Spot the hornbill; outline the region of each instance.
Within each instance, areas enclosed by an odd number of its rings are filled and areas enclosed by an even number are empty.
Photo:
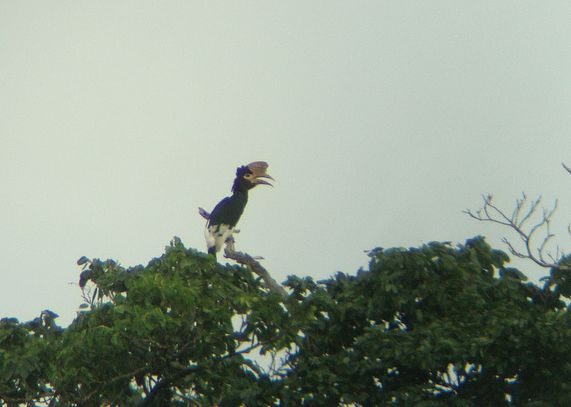
[[[216,255],[221,249],[224,243],[231,237],[248,201],[248,191],[258,185],[273,185],[261,178],[274,179],[266,173],[268,165],[266,162],[258,161],[237,168],[236,175],[232,188],[232,195],[221,200],[211,212],[205,228],[205,237],[209,255],[210,254]]]

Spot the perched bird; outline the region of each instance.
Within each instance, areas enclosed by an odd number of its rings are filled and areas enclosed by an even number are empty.
[[[209,254],[215,254],[220,251],[225,242],[231,237],[248,201],[248,191],[258,185],[273,185],[263,179],[264,178],[274,180],[271,176],[266,173],[268,165],[266,162],[259,161],[237,168],[236,175],[232,188],[232,195],[221,200],[211,212],[205,228],[205,238]]]

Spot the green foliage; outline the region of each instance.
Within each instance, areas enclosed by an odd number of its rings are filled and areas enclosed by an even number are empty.
[[[519,270],[503,268],[508,258],[504,253],[490,249],[483,239],[476,237],[457,249],[441,243],[431,243],[418,249],[379,249],[372,251],[369,269],[354,276],[339,274],[316,289],[302,301],[305,309],[311,309],[314,319],[306,325],[299,351],[291,360],[291,372],[285,380],[288,391],[282,394],[291,404],[324,405],[355,403],[362,405],[437,405],[522,405],[539,401],[552,405],[570,405],[571,329],[569,314],[560,301],[550,301],[551,307],[534,296]]]
[[[86,275],[97,285],[100,295],[113,298],[112,302],[103,302],[79,316],[65,332],[55,362],[66,367],[55,373],[53,383],[56,388],[63,389],[59,397],[62,402],[79,405],[108,403],[131,404],[147,399],[174,398],[184,399],[175,394],[176,386],[186,389],[184,396],[208,404],[225,403],[229,400],[242,399],[255,403],[265,402],[265,386],[260,386],[241,355],[245,348],[263,346],[272,336],[265,331],[285,312],[273,296],[266,294],[252,274],[242,268],[219,265],[209,256],[184,248],[180,241],[175,241],[162,257],[152,260],[146,268],[123,269],[114,262],[92,261]],[[248,322],[237,327],[234,318],[242,318]],[[154,388],[163,389],[159,392],[152,393]]]
[[[42,312],[40,316],[32,321],[22,324],[13,318],[3,318],[0,322],[0,390],[1,400],[9,405],[18,405],[29,400],[42,400],[45,395],[50,394],[50,388],[48,378],[51,367],[49,362],[53,349],[57,344],[62,330],[53,322],[57,315],[47,310]]]
[[[422,406],[445,405],[469,406],[486,405],[551,406],[571,404],[571,322],[566,304],[569,276],[564,269],[553,270],[543,288],[528,282],[521,271],[504,266],[509,259],[503,252],[491,249],[481,237],[456,247],[441,242],[410,249],[376,249],[370,252],[369,270],[360,270],[356,275],[338,274],[324,281],[290,276],[286,283],[290,294],[286,300],[268,291],[250,271],[241,267],[217,264],[212,257],[184,247],[176,238],[163,255],[144,266],[125,269],[114,261],[79,259],[84,268],[79,282],[85,289],[86,304],[74,322],[64,330],[54,323],[56,315],[46,310],[36,320],[23,324],[11,318],[0,320],[0,400],[10,405],[44,402],[53,406],[274,405],[375,405]]]

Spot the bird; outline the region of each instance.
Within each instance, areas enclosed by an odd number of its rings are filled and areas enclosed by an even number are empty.
[[[268,164],[262,161],[258,161],[238,167],[236,171],[236,175],[231,189],[232,195],[224,198],[214,207],[207,221],[205,229],[205,237],[208,253],[216,257],[216,253],[220,251],[225,242],[232,238],[236,226],[244,210],[248,200],[248,191],[259,185],[274,186],[264,179],[275,181],[267,172]]]

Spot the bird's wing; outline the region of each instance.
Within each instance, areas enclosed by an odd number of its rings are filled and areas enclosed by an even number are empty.
[[[219,202],[211,212],[209,220],[207,225],[216,225],[224,223],[228,223],[225,215],[227,212],[230,205],[230,198],[226,197]]]
[[[212,211],[210,215],[208,225],[222,225],[220,224],[228,225],[231,229],[236,225],[242,213],[244,205],[240,205],[240,203],[230,197],[226,197],[219,202]]]

